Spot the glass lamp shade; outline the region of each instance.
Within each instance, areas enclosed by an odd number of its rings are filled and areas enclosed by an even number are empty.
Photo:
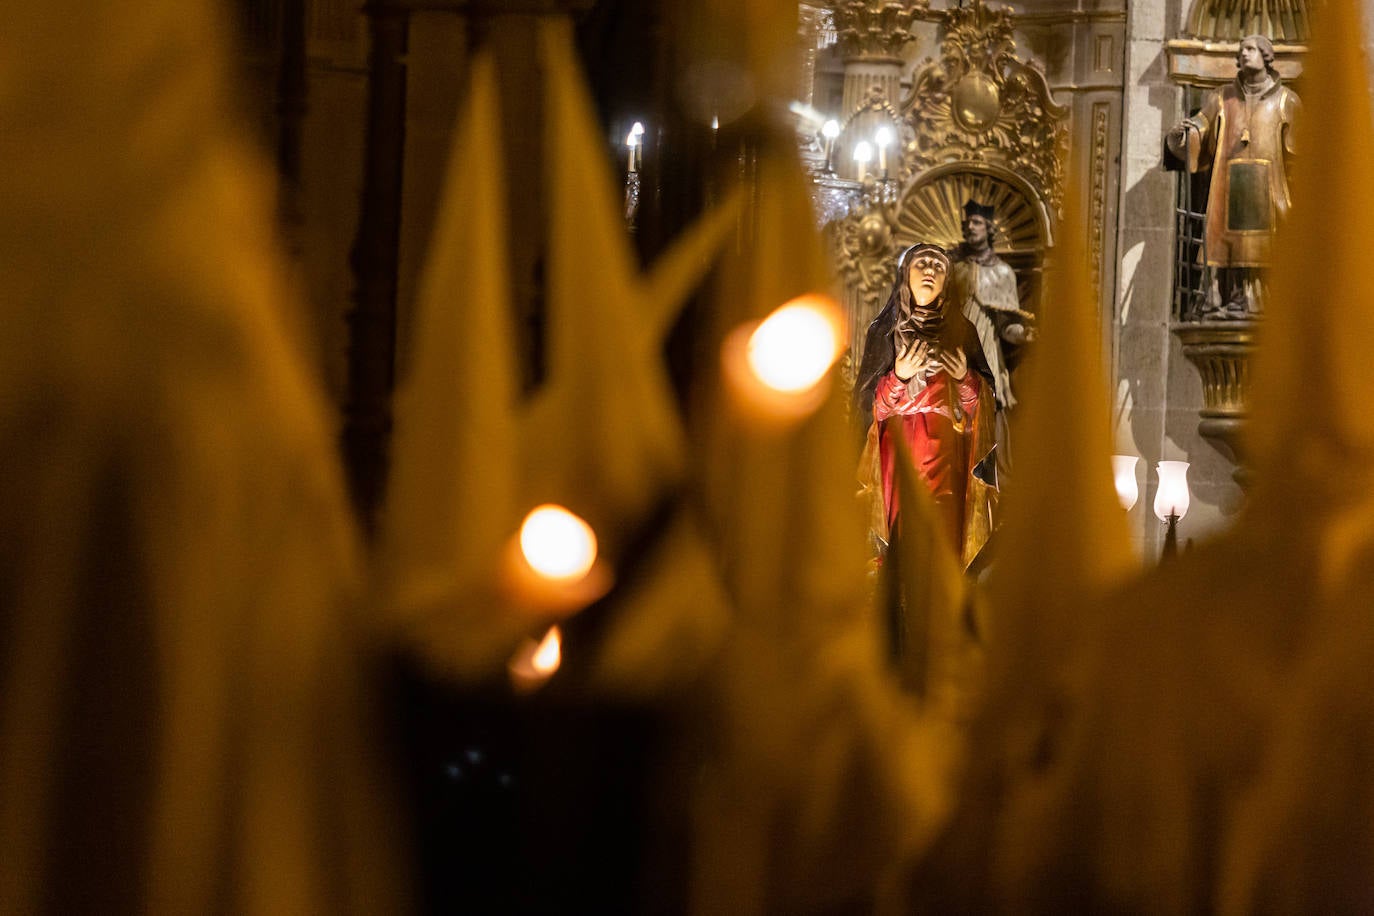
[[[1159,482],[1153,506],[1156,516],[1162,521],[1166,521],[1170,515],[1176,516],[1180,519],[1186,515],[1191,501],[1186,477],[1189,466],[1189,462],[1179,461],[1160,461],[1157,466]]]
[[[1136,470],[1139,460],[1138,456],[1122,455],[1112,455],[1112,463],[1115,485],[1118,498],[1124,510],[1129,512],[1139,499],[1139,488],[1136,477]]]

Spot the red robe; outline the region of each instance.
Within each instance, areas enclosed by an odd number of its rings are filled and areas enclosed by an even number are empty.
[[[897,456],[894,435],[902,435],[911,452],[917,472],[930,491],[957,554],[966,566],[976,555],[992,530],[987,486],[974,478],[974,470],[993,448],[990,427],[994,403],[991,387],[978,372],[969,371],[957,381],[942,369],[927,378],[925,387],[913,394],[892,370],[882,377],[875,390],[873,418],[879,433],[880,475],[887,528],[894,531],[900,509],[895,477]]]

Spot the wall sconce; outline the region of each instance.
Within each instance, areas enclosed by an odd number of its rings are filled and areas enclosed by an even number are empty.
[[[1157,517],[1168,525],[1165,541],[1161,553],[1161,559],[1175,556],[1177,552],[1177,526],[1180,519],[1186,515],[1190,504],[1190,497],[1187,480],[1188,462],[1180,461],[1161,461],[1156,465],[1159,481],[1154,503],[1154,510]]]
[[[1111,455],[1115,486],[1119,501],[1125,511],[1129,512],[1139,499],[1139,488],[1136,476],[1136,471],[1139,460],[1138,456],[1122,455]]]
[[[855,145],[853,152],[853,158],[856,165],[856,180],[861,183],[866,180],[868,164],[872,159],[872,145],[866,141],[861,141]]]

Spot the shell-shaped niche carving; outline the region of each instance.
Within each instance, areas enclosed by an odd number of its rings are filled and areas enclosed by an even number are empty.
[[[935,172],[912,186],[905,194],[899,207],[894,239],[898,250],[922,240],[952,249],[962,241],[962,206],[971,199],[994,208],[995,251],[1017,272],[1021,301],[1028,309],[1033,303],[1032,292],[1037,282],[1045,250],[1049,241],[1047,216],[1010,177],[989,172],[960,169]]]
[[[928,61],[913,74],[911,92],[901,107],[914,138],[903,161],[903,177],[911,181],[929,169],[954,160],[999,165],[1024,175],[1034,187],[1036,195],[1059,207],[1063,180],[1062,160],[1067,146],[1067,108],[1055,102],[1041,69],[1016,55],[1012,10],[975,0],[971,4],[942,11],[945,29],[938,61]]]
[[[1302,43],[1308,41],[1310,34],[1307,0],[1249,0],[1241,4],[1233,0],[1196,0],[1189,12],[1187,30],[1189,37],[1208,40],[1235,42],[1246,36],[1256,34],[1264,35],[1277,43]]]

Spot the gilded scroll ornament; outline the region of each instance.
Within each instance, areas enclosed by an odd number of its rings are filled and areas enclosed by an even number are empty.
[[[1024,176],[1057,211],[1061,202],[1063,178],[1061,159],[1067,147],[1067,109],[1054,101],[1042,70],[1016,56],[1011,9],[978,2],[941,12],[945,28],[938,61],[928,62],[914,74],[911,93],[903,106],[915,135],[915,143],[903,166],[913,174],[949,161],[971,161],[1000,165]]]

